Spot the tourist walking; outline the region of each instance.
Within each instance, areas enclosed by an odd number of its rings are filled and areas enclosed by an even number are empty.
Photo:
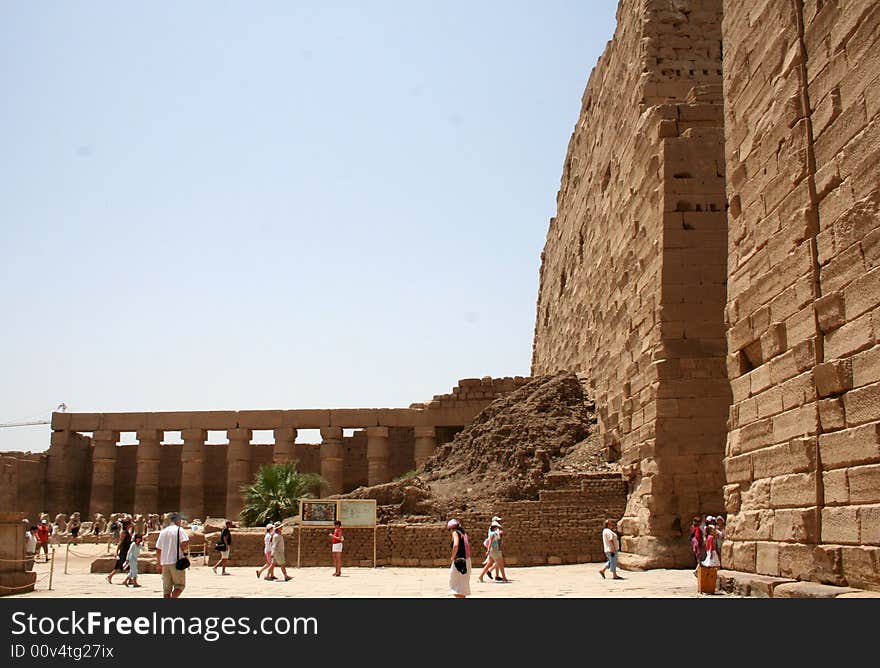
[[[25,533],[25,554],[27,561],[25,565],[25,570],[30,571],[33,569],[35,561],[35,553],[36,555],[38,541],[37,534],[38,529],[36,525],[32,525]]]
[[[227,520],[225,526],[215,547],[220,556],[217,562],[213,567],[214,574],[218,573],[216,568],[221,567],[221,575],[229,575],[226,570],[227,561],[231,552],[231,544],[232,540],[231,529],[234,526],[232,521]]]
[[[275,572],[275,568],[280,568],[284,577],[284,581],[288,581],[292,579],[288,574],[286,570],[285,549],[284,538],[282,534],[282,524],[277,521],[272,539],[272,560],[266,580],[276,580]]]
[[[41,549],[44,553],[46,563],[49,562],[48,547],[50,531],[47,519],[42,519],[37,527],[37,549],[35,555],[35,561]]]
[[[127,554],[127,563],[129,570],[128,575],[123,584],[126,586],[142,587],[137,581],[138,575],[138,558],[142,547],[143,535],[138,533],[134,535],[133,539]]]
[[[266,531],[264,537],[264,549],[265,565],[256,571],[257,578],[259,579],[262,575],[262,573],[271,567],[272,559],[272,540],[274,535],[275,527],[272,523],[266,525]]]
[[[491,580],[492,577],[491,570],[495,568],[495,581],[509,582],[507,581],[502,551],[502,544],[503,530],[500,523],[500,518],[493,518],[485,545],[488,551],[486,560],[478,579],[482,584],[483,578],[488,572]]]
[[[446,526],[450,530],[452,539],[451,552],[451,563],[449,577],[449,592],[456,598],[464,598],[470,594],[471,554],[468,535],[457,519],[450,519]]]
[[[187,563],[179,563],[185,551],[186,544],[189,540],[188,535],[181,529],[180,524],[183,518],[177,513],[172,513],[170,517],[170,524],[160,531],[155,547],[157,556],[158,569],[162,576],[163,592],[163,598],[179,598],[185,588]]]
[[[132,542],[132,536],[129,529],[130,525],[124,522],[122,529],[116,551],[117,559],[113,568],[107,578],[108,583],[112,583],[112,579],[115,574],[120,573],[124,571],[124,565],[127,558],[128,552]]]
[[[334,531],[329,534],[331,541],[331,552],[335,570],[332,576],[341,576],[342,561],[343,541],[344,541],[341,521],[335,519],[334,524]]]
[[[610,570],[613,579],[625,579],[617,575],[617,570],[619,547],[619,539],[616,533],[616,521],[609,519],[605,521],[605,527],[602,532],[603,549],[607,559],[605,564],[598,572],[604,580],[605,572]]]

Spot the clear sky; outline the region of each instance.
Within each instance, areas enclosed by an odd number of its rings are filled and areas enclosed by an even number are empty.
[[[46,416],[62,401],[73,411],[134,411],[407,406],[450,391],[459,378],[529,374],[540,258],[569,140],[589,73],[613,32],[616,0],[454,1],[27,2],[0,0],[0,309],[0,423]],[[48,448],[48,426],[0,429],[0,450]]]

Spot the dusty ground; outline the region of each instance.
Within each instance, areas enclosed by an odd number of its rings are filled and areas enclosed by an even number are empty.
[[[448,570],[443,568],[343,568],[343,577],[331,577],[332,568],[288,568],[293,580],[286,582],[269,582],[257,579],[253,568],[229,568],[230,576],[214,575],[210,567],[204,565],[201,558],[196,558],[192,569],[188,573],[184,597],[231,598],[396,598],[447,598]],[[597,573],[600,564],[573,565],[507,569],[511,583],[478,582],[474,572],[471,581],[472,596],[479,598],[595,598],[601,597],[644,598],[726,598],[726,596],[700,596],[696,590],[696,580],[690,570],[655,570],[639,572],[619,572],[625,579],[620,581],[604,580]],[[81,556],[71,555],[68,565],[68,575],[64,574],[64,547],[60,548],[56,555],[53,591],[48,591],[48,565],[40,562],[35,566],[38,573],[37,591],[22,597],[129,598],[156,598],[161,596],[161,575],[140,575],[141,589],[124,588],[120,575],[113,585],[106,583],[105,575],[88,573],[92,557],[107,554],[104,545],[79,545],[73,550]]]

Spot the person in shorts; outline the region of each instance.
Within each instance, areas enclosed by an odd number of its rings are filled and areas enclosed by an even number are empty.
[[[329,534],[331,541],[331,552],[335,570],[332,576],[341,576],[343,543],[344,539],[343,537],[341,521],[337,520],[334,523],[334,531]]]
[[[610,570],[612,574],[612,579],[625,579],[617,575],[617,569],[619,546],[619,539],[615,531],[617,523],[613,520],[607,519],[602,534],[603,547],[607,560],[604,566],[598,571],[602,578],[605,579],[605,571]]]
[[[221,532],[220,537],[218,541],[218,545],[225,545],[225,550],[218,550],[219,556],[217,563],[213,567],[214,574],[218,573],[216,568],[221,567],[221,575],[229,575],[226,570],[227,561],[231,552],[231,544],[232,540],[231,529],[234,526],[232,521],[227,520],[224,528]]]
[[[292,579],[286,572],[285,547],[282,532],[282,526],[281,522],[276,522],[274,533],[272,540],[272,562],[267,575],[266,580],[276,580],[275,573],[275,568],[280,568],[284,577],[284,581],[288,581]]]
[[[184,589],[186,581],[186,570],[177,570],[176,565],[178,559],[185,555],[186,544],[189,540],[187,533],[180,526],[182,518],[178,513],[172,513],[169,518],[170,524],[163,529],[157,538],[155,549],[158,568],[162,576],[163,592],[163,598],[179,598]]]

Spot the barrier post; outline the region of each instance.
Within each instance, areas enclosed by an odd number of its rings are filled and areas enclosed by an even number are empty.
[[[68,565],[70,546],[70,545],[69,541],[66,545],[65,561],[64,570],[64,575],[68,574]]]
[[[48,588],[50,591],[52,590],[54,570],[55,555],[56,549],[54,545],[52,547],[52,551],[50,567],[49,580]]]

